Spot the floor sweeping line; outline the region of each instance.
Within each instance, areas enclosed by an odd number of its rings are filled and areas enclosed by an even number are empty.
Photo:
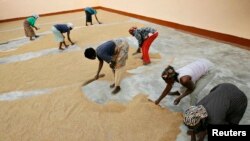
[[[81,19],[79,18],[76,19],[75,17],[74,19],[64,20],[54,22],[50,22],[39,24],[37,25],[40,26],[41,26],[53,24],[61,22],[71,21],[75,21]],[[0,32],[6,32],[18,30],[23,30],[23,27],[17,27],[17,28],[5,30],[1,30]]]
[[[130,20],[128,21],[122,22],[118,22],[107,24],[103,24],[93,25],[91,25],[95,27],[96,26],[106,26],[117,25],[127,23],[134,22]],[[0,45],[9,43],[9,42],[18,40],[26,38],[24,35],[23,37],[19,37],[14,39],[12,39],[8,41],[0,43]],[[45,31],[45,32],[40,33],[37,35],[45,35],[53,33],[50,31]],[[86,28],[89,26],[78,26],[73,29]]]

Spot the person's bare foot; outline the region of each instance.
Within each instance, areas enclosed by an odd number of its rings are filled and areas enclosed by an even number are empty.
[[[114,88],[115,87],[115,83],[114,83],[110,85],[110,88]]]
[[[143,65],[147,65],[151,63],[149,62],[143,62]]]
[[[121,90],[120,86],[116,86],[114,90],[113,89],[112,94],[116,94]]]

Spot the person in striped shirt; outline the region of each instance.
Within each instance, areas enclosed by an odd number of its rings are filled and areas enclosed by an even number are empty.
[[[196,139],[196,134],[199,139],[199,141],[203,141],[207,133],[207,126],[210,125],[238,125],[244,114],[246,110],[248,102],[248,100],[244,92],[241,91],[238,87],[233,84],[229,83],[223,83],[214,87],[207,96],[206,96],[195,105],[197,106],[191,106],[185,111],[184,116],[184,123],[189,129],[187,133],[192,136],[191,137],[191,141],[195,141]]]

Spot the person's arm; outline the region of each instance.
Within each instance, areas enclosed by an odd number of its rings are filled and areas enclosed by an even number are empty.
[[[202,131],[197,134],[198,140],[199,141],[204,141],[205,136],[207,135],[207,130],[203,131]]]
[[[141,49],[143,42],[143,40],[140,34],[139,33],[135,33],[134,37],[137,39],[139,47],[138,48],[136,51],[137,52],[135,52],[131,55],[137,55],[135,54],[141,53]]]
[[[37,30],[41,29],[39,28],[34,25],[33,27]]]
[[[196,141],[196,136],[194,130],[188,130],[187,134],[191,136],[191,141]]]
[[[95,17],[98,23],[101,24],[102,24],[98,19],[96,14],[95,13]]]
[[[180,80],[180,82],[183,86],[187,88],[187,90],[177,98],[174,100],[174,104],[177,105],[180,101],[180,100],[189,94],[192,93],[195,87],[195,84],[192,82],[191,77],[187,76],[186,77],[186,78]]]
[[[160,102],[170,91],[172,89],[173,83],[169,83],[171,84],[167,84],[166,88],[164,90],[161,95],[155,102],[155,103],[157,106]]]
[[[70,36],[70,31],[67,32],[67,36],[68,40],[72,43],[70,44],[73,45],[75,44],[71,41]]]
[[[98,57],[99,63],[98,69],[97,73],[95,77],[96,81],[99,77],[99,74],[103,66],[103,60],[99,58]]]

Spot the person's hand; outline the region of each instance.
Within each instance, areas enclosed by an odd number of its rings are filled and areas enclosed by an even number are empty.
[[[149,37],[153,35],[152,33],[149,33],[148,36]]]
[[[157,99],[154,103],[157,105],[160,103]]]
[[[95,80],[99,79],[99,75],[98,74],[95,76]]]
[[[115,68],[116,62],[115,61],[111,61],[109,64],[110,68],[113,69]]]
[[[174,105],[178,105],[180,101],[180,99],[178,98],[174,100]]]
[[[134,52],[132,55],[140,54],[138,52]]]
[[[148,99],[149,102],[153,102],[153,103],[155,102],[150,99]]]

